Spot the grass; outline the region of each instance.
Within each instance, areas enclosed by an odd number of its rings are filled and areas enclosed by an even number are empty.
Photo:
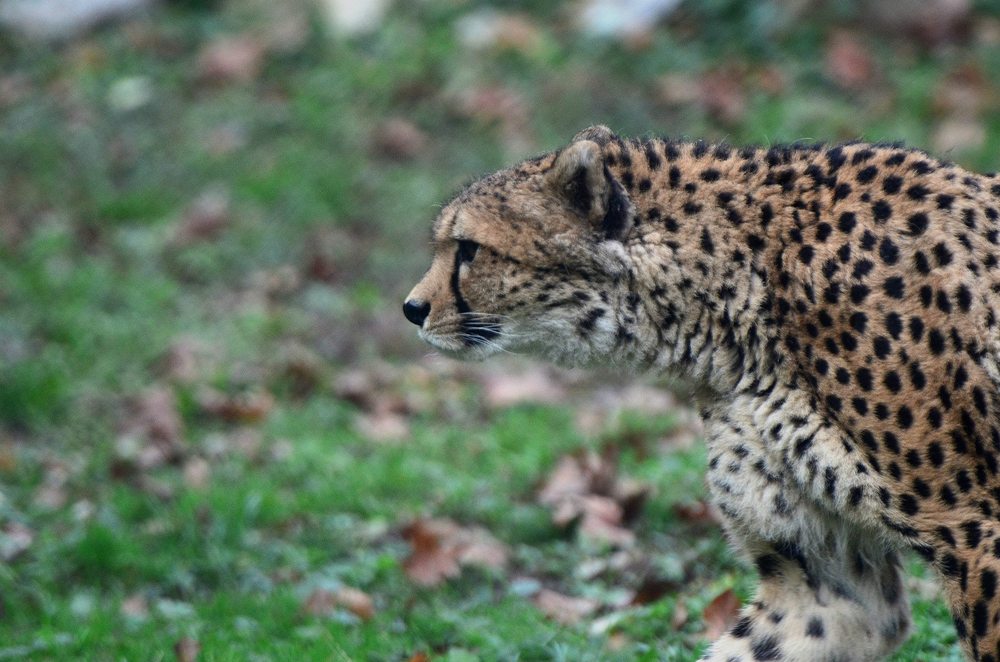
[[[580,128],[600,121],[631,135],[660,133],[759,143],[812,139],[902,140],[929,149],[943,140],[949,81],[966,76],[982,95],[979,108],[958,118],[984,133],[949,156],[974,169],[996,169],[1000,127],[988,84],[1000,71],[1000,48],[987,37],[995,8],[981,2],[972,18],[974,37],[937,48],[869,28],[860,5],[848,3],[786,19],[779,2],[688,2],[645,42],[631,45],[581,36],[558,5],[524,0],[501,5],[524,14],[532,30],[529,47],[478,51],[461,44],[455,21],[488,3],[398,3],[375,34],[348,39],[328,35],[317,15],[292,9],[299,35],[283,43],[275,36],[276,8],[260,2],[208,10],[195,3],[162,7],[150,19],[50,47],[13,40],[0,41],[0,485],[0,551],[30,531],[31,544],[0,566],[0,659],[163,659],[184,636],[200,642],[202,660],[286,659],[405,660],[422,651],[442,660],[690,660],[704,647],[702,609],[726,588],[748,599],[754,574],[728,552],[718,530],[679,519],[672,506],[701,498],[704,457],[698,447],[664,452],[659,440],[680,424],[677,416],[636,413],[599,433],[581,433],[573,423],[582,401],[491,410],[471,372],[411,372],[423,352],[398,313],[398,303],[425,266],[428,225],[442,199],[469,178],[561,143]],[[537,584],[609,605],[643,581],[638,573],[608,571],[586,579],[575,569],[607,561],[613,553],[553,526],[534,494],[560,456],[581,448],[618,450],[621,472],[651,484],[654,495],[636,523],[637,547],[649,573],[675,587],[655,602],[621,611],[608,607],[577,625],[559,626],[530,605]],[[506,572],[472,569],[436,588],[417,588],[404,573],[403,524],[423,515],[484,527],[511,548]],[[394,393],[408,429],[404,442],[379,440],[358,424],[359,408],[332,385],[354,370],[380,376],[387,361],[394,378],[366,389],[371,399]],[[959,660],[950,619],[939,600],[914,597],[915,634],[895,660]],[[244,34],[270,47],[248,80],[217,80],[200,74],[199,53],[222,36]],[[855,89],[839,85],[826,69],[827,45],[837,30],[859,35],[875,73]],[[314,588],[360,588],[374,599],[374,617],[366,622],[343,610],[312,616],[302,606]],[[220,227],[193,241],[179,239],[204,193],[229,200]],[[663,88],[714,76],[739,105],[730,113]],[[206,388],[231,399],[268,392],[274,407],[221,416],[206,405]],[[178,429],[159,440],[140,404],[152,388],[171,394],[164,414]],[[380,146],[376,135],[384,122],[401,117],[424,134],[414,145]],[[130,107],[115,95],[137,79],[149,97]],[[178,353],[190,368],[170,367]]]

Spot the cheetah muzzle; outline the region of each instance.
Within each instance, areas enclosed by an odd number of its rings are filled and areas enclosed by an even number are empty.
[[[605,127],[591,127],[563,148],[486,177],[470,186],[443,209],[434,224],[432,265],[404,303],[404,312],[426,341],[449,356],[476,360],[503,351],[525,352],[567,365],[611,365],[625,370],[679,373],[698,384],[709,453],[708,483],[733,545],[755,564],[761,580],[756,594],[736,625],[710,648],[705,660],[865,661],[885,658],[906,639],[910,618],[897,552],[912,548],[938,570],[964,651],[971,660],[1000,662],[1000,485],[997,456],[1000,451],[1000,178],[975,174],[895,144],[800,145],[742,149],[699,142],[622,139]]]

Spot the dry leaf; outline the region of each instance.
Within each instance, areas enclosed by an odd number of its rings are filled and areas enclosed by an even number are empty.
[[[673,581],[653,578],[646,578],[635,592],[628,604],[634,606],[646,605],[655,602],[676,591],[679,587],[678,583]]]
[[[640,509],[648,490],[638,482],[617,477],[615,466],[605,458],[591,452],[580,456],[563,456],[539,492],[538,501],[552,512],[553,523],[557,526],[566,526],[576,520],[580,534],[588,538],[620,546],[626,546],[634,543],[634,534],[623,526],[628,516],[633,518]]]
[[[370,620],[374,615],[374,605],[370,596],[360,590],[348,587],[341,587],[334,591],[323,589],[316,589],[308,596],[303,606],[303,611],[312,616],[327,616],[337,608],[343,608],[349,611],[362,620]]]
[[[199,407],[206,413],[229,422],[256,423],[265,419],[273,407],[275,400],[271,394],[263,390],[255,390],[233,395],[229,395],[207,387],[199,391],[197,399]]]
[[[197,640],[189,637],[184,637],[177,642],[174,647],[174,651],[177,658],[178,662],[195,662],[200,652],[201,646]]]
[[[173,240],[175,244],[182,247],[205,241],[215,239],[230,225],[232,218],[230,207],[231,203],[230,195],[226,190],[218,188],[209,188],[192,201],[174,232]]]
[[[871,82],[875,75],[875,62],[865,45],[851,33],[841,30],[834,33],[827,45],[825,57],[825,69],[828,76],[841,87],[850,90],[859,90]]]
[[[123,600],[120,606],[120,612],[122,616],[128,619],[140,621],[146,620],[149,616],[149,604],[145,597],[141,594],[137,593],[127,597]]]
[[[424,586],[434,586],[449,578],[459,576],[462,565],[476,565],[500,569],[507,565],[508,549],[482,528],[476,527],[465,528],[448,519],[420,519],[407,526],[403,531],[403,537],[410,542],[412,551],[403,564],[406,574],[414,583]]]
[[[183,469],[183,478],[186,485],[193,490],[203,490],[208,487],[211,474],[211,468],[208,462],[204,458],[198,457],[193,457],[186,462]]]
[[[406,118],[395,117],[387,120],[379,125],[375,131],[373,138],[373,145],[378,152],[387,157],[399,160],[411,160],[421,155],[427,148],[429,140],[427,134]]]
[[[417,652],[408,658],[407,662],[429,662],[430,658],[426,653],[421,652]]]
[[[945,119],[936,126],[931,135],[931,142],[935,151],[939,153],[962,152],[978,149],[984,144],[987,138],[987,132],[985,126],[979,119],[963,114],[959,114]]]
[[[17,522],[9,522],[0,529],[0,559],[7,563],[11,562],[28,550],[33,543],[35,535],[33,531],[27,527]]]
[[[567,390],[556,380],[551,372],[541,368],[534,368],[516,374],[510,373],[487,372],[480,377],[483,390],[483,397],[488,408],[494,410],[510,407],[517,404],[526,403],[557,404],[565,400]]]
[[[116,442],[117,461],[125,463],[124,468],[120,473],[128,475],[132,470],[125,465],[134,464],[147,468],[181,456],[184,450],[183,435],[183,423],[177,408],[177,402],[172,390],[163,386],[152,386],[145,391],[132,402],[128,419],[124,420],[122,434]],[[113,465],[112,473],[118,473]]]
[[[591,599],[567,596],[548,589],[542,589],[535,596],[533,600],[537,608],[548,617],[564,625],[571,625],[594,613],[599,605],[596,601]]]
[[[722,523],[721,516],[715,506],[704,500],[700,500],[692,503],[679,503],[674,505],[673,510],[679,519],[686,522],[696,524],[706,524],[719,525]]]
[[[700,94],[701,102],[706,111],[715,119],[724,123],[733,124],[740,122],[745,115],[747,106],[746,94],[743,77],[738,71],[731,69],[721,69],[708,72],[700,79]]]
[[[673,612],[670,616],[670,627],[676,630],[680,630],[688,620],[688,613],[687,606],[682,601],[678,600]]]
[[[705,607],[702,616],[706,626],[705,637],[712,642],[726,632],[736,621],[739,615],[740,605],[739,599],[731,589],[728,589],[716,597]]]
[[[257,78],[262,67],[266,50],[263,41],[251,35],[236,35],[217,38],[202,48],[198,56],[197,69],[201,79],[217,82],[233,82],[246,83],[251,82]]]
[[[388,411],[382,411],[369,414],[361,414],[356,417],[354,423],[356,429],[359,434],[367,439],[378,442],[385,442],[400,441],[410,436],[409,424],[406,418],[398,414]]]

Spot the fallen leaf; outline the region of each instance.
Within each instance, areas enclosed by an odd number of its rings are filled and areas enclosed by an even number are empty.
[[[503,12],[492,9],[481,9],[468,14],[460,18],[455,25],[459,41],[468,49],[485,49],[508,50],[529,54],[538,51],[542,43],[542,35],[538,27],[525,14]]]
[[[180,456],[184,452],[183,424],[173,391],[168,387],[156,385],[147,389],[132,401],[128,418],[124,421],[122,435],[116,443],[116,450],[121,458],[123,444],[129,444],[127,456],[146,468]]]
[[[173,242],[177,245],[183,247],[217,238],[230,224],[232,219],[230,207],[231,199],[228,191],[220,188],[211,188],[204,191],[195,198],[184,213],[179,225],[175,228]]]
[[[541,589],[532,601],[540,611],[550,618],[564,625],[572,625],[595,612],[600,604],[596,601],[588,598],[567,596],[548,589]]]
[[[686,604],[682,601],[678,601],[675,606],[671,615],[670,624],[675,630],[679,630],[688,620],[689,614]]]
[[[204,458],[198,457],[191,457],[185,464],[183,470],[183,478],[186,485],[191,489],[201,491],[208,487],[211,474],[211,468],[208,462]]]
[[[426,653],[421,652],[417,652],[412,655],[408,658],[407,662],[429,662],[430,658]]]
[[[484,529],[477,527],[463,527],[448,519],[418,519],[403,529],[403,537],[411,544],[411,552],[402,565],[407,575],[414,583],[424,586],[434,586],[449,578],[458,576],[463,565],[475,565],[498,569],[505,567],[508,559],[508,549]]]
[[[419,156],[426,151],[429,141],[427,134],[408,119],[397,117],[389,119],[382,123],[375,129],[373,137],[373,146],[381,155],[398,160],[412,160]]]
[[[711,503],[704,500],[700,500],[692,503],[679,503],[674,505],[673,510],[676,516],[683,521],[694,524],[703,524],[720,525],[722,521],[721,516],[717,509]]]
[[[634,542],[634,534],[624,526],[625,521],[636,516],[649,490],[638,482],[618,477],[613,463],[598,454],[590,452],[582,455],[568,455],[561,458],[538,493],[538,502],[551,510],[553,523],[557,526],[564,527],[576,521],[579,533],[584,537],[620,546],[628,546]]]
[[[962,152],[978,149],[984,144],[987,138],[987,132],[983,122],[976,118],[962,114],[943,119],[934,129],[931,136],[931,143],[935,151],[939,153]]]
[[[710,641],[714,641],[727,631],[736,621],[739,615],[740,603],[739,599],[731,589],[727,590],[717,596],[707,605],[703,611],[702,617],[706,625],[705,637]]]
[[[177,642],[174,647],[174,651],[178,662],[195,662],[200,652],[201,646],[197,640],[189,637],[184,637]]]
[[[311,592],[303,605],[303,611],[312,616],[327,616],[337,608],[343,608],[363,620],[370,620],[375,614],[373,601],[370,596],[360,590],[348,587],[341,587],[335,590],[317,589]]]
[[[556,380],[551,372],[541,368],[532,368],[519,373],[503,372],[487,372],[482,375],[481,380],[484,401],[489,409],[494,410],[506,408],[523,403],[555,404],[564,401],[566,396],[566,388]]]
[[[128,619],[136,621],[145,621],[149,616],[149,605],[147,599],[141,594],[137,593],[123,599],[119,610],[122,616]]]
[[[740,123],[746,114],[747,103],[745,87],[743,77],[738,70],[727,68],[709,71],[700,78],[700,97],[701,103],[707,113],[717,120],[729,124]]]
[[[853,34],[839,29],[833,33],[826,47],[825,60],[825,70],[827,75],[842,88],[849,90],[858,90],[869,84],[875,76],[875,62],[864,43]]]
[[[653,603],[674,592],[679,588],[679,584],[673,581],[653,578],[646,578],[634,593],[629,603],[631,606],[640,606]]]
[[[266,51],[265,44],[257,37],[247,34],[241,35],[218,37],[203,47],[198,56],[197,69],[200,79],[216,82],[229,82],[246,83],[251,82],[258,77],[263,64]]]
[[[24,525],[17,522],[9,522],[0,527],[0,560],[9,563],[13,561],[29,549],[34,541],[35,535],[33,531]]]
[[[274,397],[266,391],[258,389],[231,395],[211,388],[205,387],[198,392],[197,401],[200,408],[205,413],[222,419],[229,422],[250,423],[258,423],[267,417],[274,405]]]

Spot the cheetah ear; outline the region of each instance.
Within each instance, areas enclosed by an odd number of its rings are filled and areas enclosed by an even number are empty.
[[[546,175],[546,183],[555,194],[560,196],[596,230],[602,234],[604,239],[621,240],[630,228],[634,211],[623,188],[613,177],[607,167],[600,147],[594,141],[585,139],[573,142],[558,154],[552,167]]]
[[[577,142],[583,140],[589,140],[603,147],[617,138],[611,129],[604,125],[593,125],[577,133],[573,138],[573,142]]]

